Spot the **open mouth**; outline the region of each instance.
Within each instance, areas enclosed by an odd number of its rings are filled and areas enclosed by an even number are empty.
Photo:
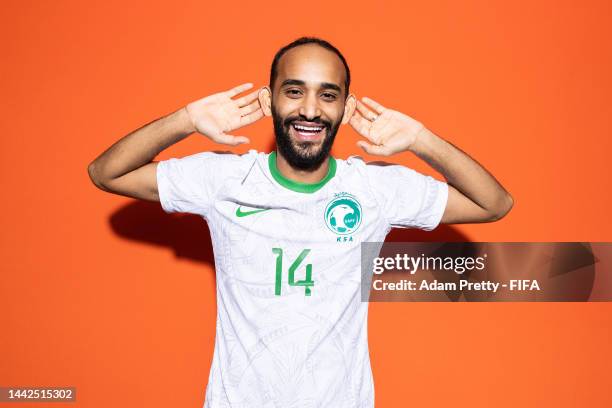
[[[323,138],[325,131],[326,127],[324,125],[316,124],[306,125],[293,122],[290,126],[290,131],[297,140],[302,141],[317,141]]]

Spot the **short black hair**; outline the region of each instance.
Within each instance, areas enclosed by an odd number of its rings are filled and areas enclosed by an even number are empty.
[[[346,73],[345,82],[345,88],[346,92],[344,96],[348,96],[350,83],[350,70],[345,58],[339,50],[327,41],[316,37],[301,37],[296,40],[286,45],[276,52],[273,60],[270,73],[270,81],[269,85],[271,90],[277,76],[278,62],[285,53],[291,49],[301,45],[310,44],[316,44],[335,53],[341,60],[345,68]]]

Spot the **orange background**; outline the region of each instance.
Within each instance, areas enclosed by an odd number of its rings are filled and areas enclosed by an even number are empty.
[[[101,192],[88,180],[87,164],[112,143],[130,131],[193,100],[251,80],[257,87],[267,83],[271,59],[278,48],[301,35],[316,35],[331,41],[346,55],[353,75],[352,91],[412,116],[480,161],[515,196],[515,208],[500,223],[442,227],[431,233],[415,231],[392,232],[389,240],[553,241],[611,241],[609,163],[611,141],[612,5],[607,1],[589,1],[265,2],[198,2],[102,1],[3,1],[0,82],[2,91],[0,169],[1,189],[0,386],[76,386],[78,403],[53,407],[202,407],[213,348],[215,321],[214,263],[207,227],[197,216],[164,214],[158,204],[141,202]],[[391,303],[370,305],[369,334],[377,407],[588,407],[612,406],[610,387],[612,308],[610,303],[423,304]],[[272,121],[268,118],[235,133],[249,135],[254,142],[235,151],[267,150],[272,142]],[[218,147],[202,137],[193,136],[162,153],[160,160]],[[346,126],[341,128],[333,153],[340,158],[359,152],[356,133]],[[388,159],[440,177],[418,158],[405,154]]]

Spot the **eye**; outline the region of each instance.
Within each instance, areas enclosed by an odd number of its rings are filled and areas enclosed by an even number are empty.
[[[334,100],[336,99],[336,95],[332,93],[325,93],[321,95],[326,99],[330,100]]]
[[[301,93],[302,92],[298,89],[288,89],[287,91],[286,89],[286,94],[290,96],[299,96]]]

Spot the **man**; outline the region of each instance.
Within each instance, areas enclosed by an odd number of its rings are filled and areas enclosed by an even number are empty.
[[[382,241],[393,227],[433,229],[440,223],[490,222],[500,219],[512,208],[512,198],[486,170],[460,150],[429,131],[420,122],[365,97],[360,101],[349,92],[350,72],[343,55],[328,42],[306,36],[280,49],[274,60],[269,85],[234,100],[237,95],[253,87],[250,83],[200,99],[125,136],[89,165],[89,176],[99,188],[117,194],[159,202],[166,212],[187,212],[201,215],[208,223],[212,238],[217,278],[217,336],[206,395],[205,407],[373,407],[374,395],[367,341],[367,303],[360,301],[360,242]],[[269,154],[252,150],[242,155],[203,152],[179,159],[152,161],[162,150],[196,132],[221,144],[236,145],[249,142],[248,138],[228,133],[265,117],[272,116],[278,150]],[[368,164],[355,155],[343,161],[328,154],[339,126],[348,123],[365,139],[357,144],[369,154],[389,156],[410,150],[446,176],[447,184],[403,166]]]

